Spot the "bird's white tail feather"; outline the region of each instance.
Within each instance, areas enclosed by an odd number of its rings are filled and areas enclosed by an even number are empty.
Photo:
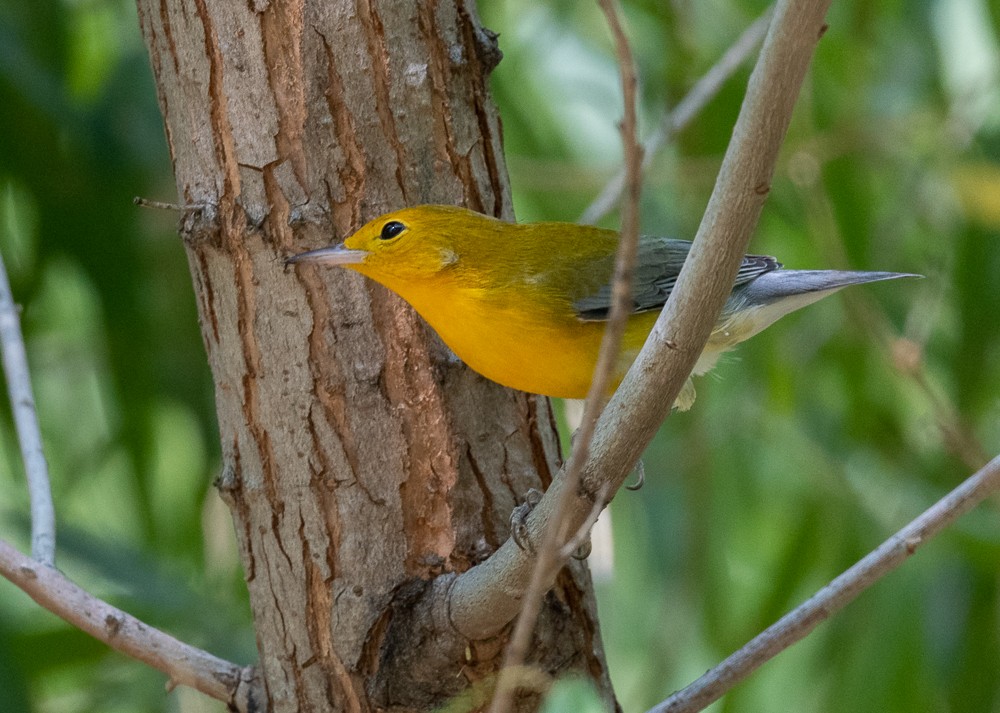
[[[789,270],[781,269],[762,274],[755,280],[744,286],[740,295],[749,305],[764,305],[775,301],[800,295],[821,293],[821,296],[798,305],[805,306],[835,291],[851,285],[907,277],[919,277],[921,276],[907,273],[822,270]]]

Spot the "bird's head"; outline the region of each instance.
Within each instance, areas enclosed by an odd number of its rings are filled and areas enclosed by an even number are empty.
[[[287,260],[288,264],[309,263],[340,266],[351,269],[384,283],[410,282],[432,278],[458,262],[462,253],[469,246],[471,237],[482,233],[484,225],[501,222],[465,209],[451,206],[424,205],[400,210],[383,215],[369,222],[340,244],[295,255]]]

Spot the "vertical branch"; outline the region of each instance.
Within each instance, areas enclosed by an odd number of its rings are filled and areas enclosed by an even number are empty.
[[[557,572],[565,563],[564,544],[574,536],[573,525],[569,516],[572,501],[577,492],[583,465],[587,461],[596,423],[607,400],[627,321],[632,309],[632,283],[638,247],[639,227],[639,200],[641,189],[641,170],[643,151],[637,139],[636,76],[633,55],[619,17],[617,0],[597,0],[606,16],[614,39],[623,90],[624,116],[619,128],[622,136],[626,181],[626,198],[622,213],[622,223],[612,286],[612,303],[592,381],[588,393],[581,425],[575,436],[573,448],[565,474],[565,487],[560,491],[553,516],[547,525],[499,679],[491,710],[495,713],[503,713],[510,709],[518,673],[525,659],[544,596]]]
[[[3,259],[0,255],[0,344],[9,395],[29,490],[31,515],[31,550],[33,559],[50,566],[55,566],[55,518],[46,459],[44,455],[34,398],[32,392],[27,357],[19,317],[18,308],[14,301]]]
[[[601,492],[617,492],[666,416],[702,350],[728,294],[767,195],[777,156],[816,43],[824,31],[824,16],[831,0],[779,0],[765,43],[749,83],[746,96],[714,190],[691,251],[677,283],[646,344],[599,417],[589,455],[582,467],[580,487],[572,491],[564,477],[556,477],[526,524],[539,538],[553,518],[557,501],[566,490],[572,494],[574,522],[584,523]],[[450,589],[449,616],[452,626],[469,638],[484,638],[494,635],[514,617],[510,610],[520,601],[530,575],[530,557],[508,539],[490,558],[458,576]]]
[[[450,356],[415,313],[399,300],[349,274],[287,273],[279,259],[293,248],[341,238],[374,216],[405,203],[465,203],[503,214],[510,205],[499,120],[485,77],[498,56],[494,38],[478,24],[473,3],[358,3],[351,0],[308,0],[298,3],[223,3],[200,0],[139,0],[140,17],[151,58],[182,203],[208,203],[209,211],[187,211],[181,227],[193,274],[204,339],[215,382],[224,467],[220,487],[232,512],[248,583],[262,671],[275,711],[323,710],[428,709],[468,689],[468,679],[444,674],[466,664],[493,673],[502,659],[494,648],[475,658],[441,618],[432,637],[426,617],[442,612],[417,607],[443,591],[436,584],[468,569],[505,532],[514,494],[539,486],[555,466],[547,403],[475,377]],[[596,619],[586,577],[570,572],[568,584],[586,595],[551,613],[532,657],[548,670],[579,671],[613,699],[600,646],[593,641]]]

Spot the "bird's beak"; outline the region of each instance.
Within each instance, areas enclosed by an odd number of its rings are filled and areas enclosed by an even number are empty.
[[[346,265],[362,263],[368,255],[368,251],[347,249],[343,244],[337,245],[297,254],[286,259],[286,265],[308,262],[320,264],[335,265]]]

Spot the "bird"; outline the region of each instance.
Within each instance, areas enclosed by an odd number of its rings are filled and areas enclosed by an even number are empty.
[[[612,280],[619,233],[590,225],[557,222],[511,223],[456,206],[422,205],[390,212],[371,221],[341,243],[293,255],[286,264],[332,266],[355,271],[385,286],[408,302],[467,366],[490,380],[511,388],[551,397],[581,399],[588,393],[612,302]],[[894,272],[785,269],[773,256],[744,255],[733,288],[691,373],[699,377],[712,369],[721,355],[786,315],[851,285],[920,275]],[[675,238],[641,236],[632,286],[632,306],[612,378],[615,388],[633,362],[674,287],[692,242]],[[696,397],[690,376],[673,405],[679,410],[689,410]]]

